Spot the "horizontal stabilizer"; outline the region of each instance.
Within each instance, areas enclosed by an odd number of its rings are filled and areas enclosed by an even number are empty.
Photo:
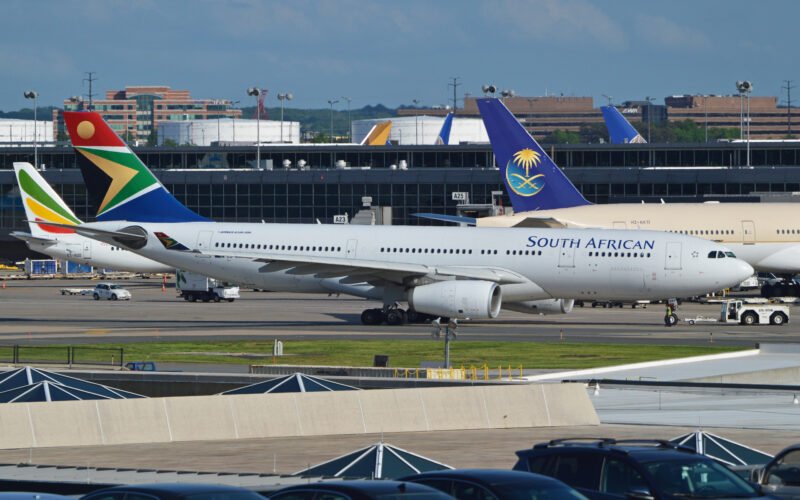
[[[472,217],[458,216],[454,216],[441,214],[429,213],[413,213],[412,216],[433,220],[455,223],[462,223],[473,226],[476,225],[476,219]]]
[[[18,232],[15,231],[10,233],[10,235],[26,242],[49,246],[56,244],[59,241],[52,239],[36,237],[28,233]]]

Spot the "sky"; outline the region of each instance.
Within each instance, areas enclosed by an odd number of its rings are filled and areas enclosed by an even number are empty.
[[[613,103],[655,97],[660,104],[666,96],[685,93],[732,94],[737,80],[751,80],[755,96],[778,96],[781,103],[786,101],[785,80],[793,80],[800,104],[800,65],[795,35],[800,3],[794,0],[739,1],[701,0],[642,1],[638,0],[393,0],[288,0],[276,1],[238,0],[4,0],[0,6],[0,111],[14,111],[33,104],[22,96],[25,90],[38,90],[40,106],[60,106],[69,95],[87,95],[86,72],[96,72],[95,92],[102,97],[105,91],[135,85],[165,85],[190,92],[196,98],[240,100],[239,106],[255,104],[245,91],[252,86],[269,89],[266,106],[278,106],[277,93],[291,92],[295,99],[287,106],[301,108],[328,108],[328,100],[339,100],[336,109],[347,109],[343,96],[350,97],[353,109],[378,104],[394,107],[420,100],[422,107],[452,103],[451,77],[459,77],[458,97],[481,95],[481,85],[490,83],[523,96],[561,95],[594,97],[596,106],[609,102],[603,95],[613,96]]]

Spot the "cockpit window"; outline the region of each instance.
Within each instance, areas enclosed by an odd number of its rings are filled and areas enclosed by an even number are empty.
[[[727,251],[726,250],[725,255],[728,257],[732,258],[736,258],[735,254],[733,252]]]
[[[726,255],[730,257],[735,257],[732,252],[712,251],[708,253],[708,258],[724,258],[727,256]]]
[[[716,251],[712,251],[708,253],[708,258],[712,259],[717,258],[717,253]]]

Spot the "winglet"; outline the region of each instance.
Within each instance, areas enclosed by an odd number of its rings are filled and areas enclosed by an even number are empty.
[[[611,106],[602,106],[601,111],[608,129],[611,142],[615,144],[626,143],[645,143],[647,142],[639,133],[615,107]]]
[[[500,170],[505,182],[515,212],[563,208],[589,204],[569,180],[500,100],[492,98],[480,98],[476,100]]]
[[[209,220],[192,212],[171,195],[152,173],[117,135],[97,112],[62,112],[74,148],[78,152],[76,156],[90,197],[97,210],[97,221],[122,220],[149,222],[188,222]]]

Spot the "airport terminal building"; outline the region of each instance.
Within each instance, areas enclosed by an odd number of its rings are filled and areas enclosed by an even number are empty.
[[[290,144],[261,146],[262,166],[273,164],[274,169],[255,169],[256,150],[255,146],[215,147],[141,147],[134,150],[177,198],[192,210],[218,221],[330,223],[335,215],[352,215],[362,208],[362,197],[371,196],[372,206],[392,206],[391,224],[430,224],[412,215],[417,212],[456,214],[459,201],[453,200],[452,192],[466,193],[470,204],[491,204],[493,192],[505,190],[489,144],[441,146],[380,146]],[[544,146],[588,200],[596,203],[619,202],[733,201],[788,200],[800,187],[800,141],[751,143],[751,168],[746,165],[746,143],[661,144],[603,144]],[[33,147],[0,148],[0,238],[1,258],[21,258],[27,249],[9,234],[12,230],[28,231],[12,165],[16,161],[33,162]],[[93,220],[84,184],[71,147],[39,147],[39,163],[46,165],[45,178],[83,220]],[[509,205],[503,194],[503,206]]]

